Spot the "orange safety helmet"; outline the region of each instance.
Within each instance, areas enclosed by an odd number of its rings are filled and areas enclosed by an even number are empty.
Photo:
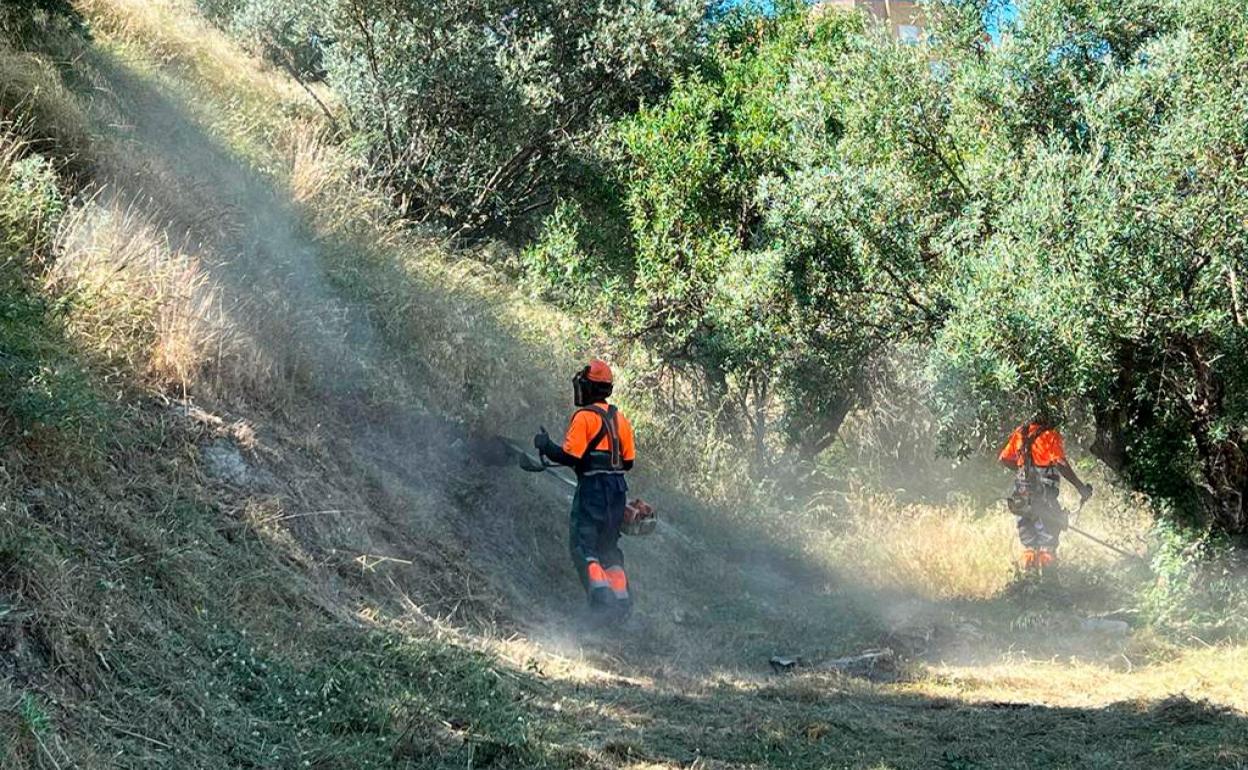
[[[610,396],[613,390],[613,373],[608,364],[600,359],[594,359],[573,377],[574,402],[577,407],[586,406]]]
[[[590,363],[586,370],[586,379],[592,382],[603,383],[609,384],[613,383],[613,374],[611,369],[607,363],[600,359],[594,359]]]

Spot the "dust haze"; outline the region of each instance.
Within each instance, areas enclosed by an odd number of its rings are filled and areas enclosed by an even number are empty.
[[[581,594],[566,554],[567,491],[551,478],[480,465],[472,455],[483,432],[509,433],[523,442],[525,426],[560,425],[570,401],[560,370],[527,387],[549,389],[544,401],[510,397],[508,381],[463,379],[464,394],[486,391],[496,422],[482,426],[450,420],[422,400],[421,371],[405,364],[363,302],[353,302],[326,272],[325,242],[277,179],[262,176],[152,81],[105,59],[114,104],[100,106],[132,117],[122,139],[135,147],[103,175],[109,181],[87,207],[119,216],[134,205],[154,212],[177,251],[193,255],[212,280],[207,293],[229,326],[219,357],[251,360],[250,390],[210,389],[200,406],[229,422],[237,413],[285,413],[360,469],[363,505],[345,514],[302,520],[297,535],[321,549],[393,560],[376,581],[396,615],[417,613],[429,622],[467,625],[504,638],[519,631],[551,652],[624,671],[668,677],[731,670],[735,675],[766,676],[771,655],[794,656],[809,664],[886,646],[905,659],[988,664],[1013,655],[1111,660],[1121,656],[1128,640],[1086,620],[1118,620],[1118,594],[1097,595],[1095,569],[1123,570],[1097,555],[1072,560],[1074,585],[1093,586],[1072,611],[1061,597],[1019,594],[1010,575],[1012,538],[1005,515],[972,506],[958,513],[972,528],[979,518],[996,517],[1003,523],[981,542],[941,543],[942,557],[957,560],[960,547],[999,564],[1002,591],[976,600],[917,596],[868,572],[888,573],[888,557],[871,528],[849,521],[856,518],[903,518],[923,512],[890,510],[915,504],[843,494],[839,520],[801,514],[784,521],[749,520],[748,511],[724,515],[666,489],[659,469],[646,467],[645,436],[633,489],[658,502],[664,519],[658,536],[623,543],[638,599],[638,618],[620,633],[606,636],[584,630]],[[284,459],[265,452],[267,425],[255,417],[256,447],[239,446],[247,461],[277,480]],[[971,465],[944,479],[947,490],[1009,484],[1000,472],[984,481],[987,465]],[[276,403],[265,390],[283,391],[292,384],[308,397],[300,403]],[[913,479],[916,467],[876,467],[880,478]],[[902,524],[887,537],[919,540],[923,534]],[[920,561],[934,553],[921,539],[910,552]],[[1090,554],[1069,535],[1067,550]],[[931,425],[913,424],[909,431],[922,434]],[[430,336],[457,332],[430,328]],[[89,221],[79,236],[90,239]],[[260,483],[256,494],[274,492]]]

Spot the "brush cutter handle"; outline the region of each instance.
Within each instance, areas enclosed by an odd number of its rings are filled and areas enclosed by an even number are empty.
[[[497,440],[515,456],[521,469],[531,472],[543,472],[555,465],[547,462],[545,457],[539,453],[536,459],[522,446],[506,437],[498,436]]]
[[[543,472],[550,467],[545,461],[540,462],[536,461],[526,453],[520,456],[518,464],[521,469],[530,472]]]

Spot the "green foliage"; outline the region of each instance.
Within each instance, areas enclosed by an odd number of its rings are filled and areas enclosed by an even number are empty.
[[[776,400],[803,407],[785,412],[790,436],[809,457],[827,447],[857,394],[862,360],[836,354],[838,347],[859,349],[866,339],[855,330],[829,325],[814,306],[824,298],[816,286],[831,279],[827,271],[805,259],[791,239],[796,222],[808,219],[811,210],[787,189],[812,148],[834,140],[842,127],[829,103],[840,81],[826,69],[845,54],[851,36],[860,31],[858,19],[835,14],[813,19],[801,4],[793,4],[772,19],[746,14],[731,15],[721,26],[702,70],[679,81],[668,98],[622,124],[618,132],[622,179],[634,246],[616,270],[631,281],[623,318],[627,330],[650,343],[667,363],[693,368],[708,385],[699,398],[703,404],[725,403],[738,431],[750,436],[758,458],[764,457],[774,427]],[[797,221],[779,212],[790,206],[799,210]]]
[[[334,41],[325,52],[326,68],[357,130],[356,137],[372,158],[378,176],[400,196],[412,218],[452,225],[460,236],[499,233],[513,237],[525,230],[531,214],[551,209],[557,190],[580,172],[584,148],[603,124],[658,92],[685,58],[705,6],[697,0],[664,3],[618,0],[590,5],[577,2],[466,0],[439,3],[359,0],[325,4],[323,35]]]
[[[619,125],[615,160],[632,234],[631,248],[605,260],[627,285],[611,300],[628,335],[646,340],[667,365],[689,368],[706,387],[695,395],[697,405],[723,415],[732,433],[749,436],[757,458],[766,458],[779,428],[803,457],[812,458],[832,445],[847,414],[870,400],[873,388],[887,379],[890,346],[920,334],[941,312],[926,283],[938,256],[929,242],[956,213],[961,190],[935,173],[946,164],[917,152],[900,130],[938,131],[946,113],[927,91],[935,77],[923,52],[886,42],[864,27],[861,17],[830,12],[812,16],[804,4],[782,6],[775,17],[736,12],[720,22],[701,68],[678,81],[668,97]]]
[[[1244,264],[1242,137],[1235,128],[1248,119],[1242,98],[1248,85],[1232,62],[1248,60],[1248,19],[1205,1],[1111,3],[1054,1],[1032,3],[1013,41],[988,58],[962,55],[951,83],[950,108],[961,115],[947,130],[948,139],[971,154],[967,185],[975,192],[980,238],[961,251],[944,288],[953,310],[939,332],[932,365],[949,438],[992,435],[1004,416],[1034,410],[1093,417],[1098,437],[1093,450],[1135,486],[1170,502],[1175,515],[1241,531],[1248,522],[1241,501],[1248,479],[1243,453],[1245,336],[1237,287]]]
[[[8,3],[0,4],[0,33],[9,39],[25,43],[34,43],[54,29],[71,29],[77,32],[83,31],[84,26],[80,15],[69,0],[24,0],[19,3]]]
[[[903,46],[838,14],[789,9],[772,18],[729,16],[701,68],[679,79],[670,95],[620,125],[617,164],[632,233],[631,249],[604,260],[627,285],[614,302],[630,335],[646,339],[668,364],[691,366],[705,377],[710,397],[736,406],[737,428],[763,446],[778,416],[793,442],[814,454],[829,445],[844,417],[899,381],[889,373],[900,349],[927,348],[921,363],[948,453],[970,454],[1032,412],[1093,422],[1093,451],[1135,488],[1168,502],[1173,515],[1235,531],[1247,529],[1248,462],[1244,452],[1248,372],[1242,288],[1248,207],[1242,127],[1247,121],[1248,18],[1212,0],[1036,0],[1000,46],[984,43],[983,2],[934,3],[930,39],[921,46]]]
[[[553,209],[559,190],[582,186],[595,173],[588,148],[611,120],[633,111],[638,103],[657,95],[688,58],[707,7],[705,0],[616,0],[588,5],[570,0],[459,0],[437,3],[382,0],[324,0],[312,4],[285,0],[198,0],[206,13],[282,66],[305,75],[328,78],[342,100],[349,120],[351,140],[369,154],[376,179],[392,190],[411,219],[450,227],[456,235],[473,239],[489,234],[514,239],[534,231],[534,224]]]
[[[324,56],[327,41],[321,36],[321,29],[326,25],[322,5],[286,0],[199,0],[200,5],[210,17],[218,21],[253,49],[262,53],[269,60],[300,77],[318,80],[325,77]]]
[[[1186,640],[1194,634],[1207,641],[1241,636],[1248,627],[1248,601],[1245,597],[1244,586],[1248,576],[1248,567],[1241,552],[1226,538],[1207,531],[1195,531],[1163,519],[1155,528],[1151,567],[1157,580],[1143,592],[1143,607],[1151,621],[1159,627]]]
[[[32,737],[41,738],[52,730],[51,719],[47,713],[40,705],[37,699],[29,692],[24,692],[18,704],[18,711],[24,728]]]
[[[219,24],[229,24],[235,15],[243,5],[244,0],[196,0],[196,4],[206,17]]]
[[[23,252],[32,254],[45,251],[49,248],[58,222],[65,209],[65,202],[58,187],[58,177],[50,162],[42,156],[35,154],[14,161],[8,166],[6,184],[0,190],[0,248],[17,259]]]
[[[1220,0],[1033,0],[999,45],[986,42],[984,16],[998,4],[990,0],[944,0],[929,4],[929,37],[919,45],[901,45],[857,16],[781,2],[773,14],[719,8],[707,26],[703,3],[448,2],[217,0],[217,10],[248,29],[276,31],[282,49],[318,35],[317,50],[374,170],[414,220],[447,224],[457,236],[525,238],[544,217],[540,238],[518,261],[533,290],[570,306],[604,308],[619,336],[639,341],[685,383],[686,400],[761,459],[772,457],[780,433],[808,459],[828,450],[847,416],[916,378],[896,371],[899,361],[915,361],[924,374],[917,397],[937,414],[943,450],[957,456],[978,452],[1034,411],[1062,421],[1131,486],[1165,502],[1175,517],[1236,532],[1247,530],[1248,335],[1242,297],[1248,229],[1248,169],[1242,127],[1248,120],[1248,18]]]
[[[39,427],[78,428],[89,422],[97,407],[86,376],[70,355],[59,331],[60,308],[45,297],[35,285],[39,255],[50,249],[56,226],[66,206],[50,162],[37,154],[18,159],[11,153],[7,169],[0,170],[0,356],[0,417],[13,423],[4,435],[21,435]]]
[[[559,203],[545,221],[537,241],[521,252],[519,264],[523,281],[532,292],[542,297],[556,299],[572,305],[585,306],[608,291],[604,267],[581,241],[586,230],[586,221],[581,206],[573,200],[564,200]]]

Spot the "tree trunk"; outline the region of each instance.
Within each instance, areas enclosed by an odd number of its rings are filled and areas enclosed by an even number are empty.
[[[1239,534],[1248,531],[1248,519],[1244,507],[1245,492],[1248,487],[1248,463],[1234,433],[1225,437],[1216,436],[1215,423],[1224,412],[1224,388],[1221,379],[1208,362],[1196,340],[1186,339],[1182,345],[1184,356],[1192,370],[1194,387],[1186,399],[1192,422],[1192,434],[1201,470],[1204,491],[1208,498],[1205,505],[1218,528],[1230,533]]]
[[[818,421],[806,427],[796,445],[802,459],[811,462],[835,441],[844,422],[855,403],[854,397],[847,395],[841,395],[826,409]]]
[[[1198,339],[1183,338],[1169,345],[1170,355],[1186,365],[1181,387],[1169,396],[1180,404],[1187,420],[1170,428],[1154,401],[1136,397],[1141,388],[1154,392],[1164,386],[1160,383],[1139,381],[1137,374],[1159,368],[1146,351],[1127,349],[1118,357],[1118,377],[1111,392],[1094,412],[1096,436],[1090,448],[1092,454],[1125,478],[1131,486],[1157,498],[1166,499],[1200,517],[1202,522],[1228,534],[1248,534],[1248,512],[1243,504],[1248,493],[1248,460],[1241,445],[1242,437],[1237,431],[1221,436],[1217,423],[1226,411],[1224,384]],[[1185,475],[1182,461],[1168,462],[1169,477],[1158,477],[1153,459],[1139,454],[1166,450],[1154,441],[1138,441],[1140,437],[1173,435],[1176,442],[1191,441],[1193,473]]]

